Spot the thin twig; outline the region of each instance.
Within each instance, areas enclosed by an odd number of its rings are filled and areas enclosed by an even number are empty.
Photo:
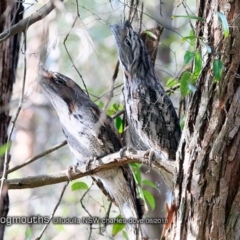
[[[141,34],[142,30],[142,24],[143,14],[144,4],[142,1],[141,5],[141,9],[139,19],[139,32],[137,33]]]
[[[27,28],[36,22],[44,18],[54,9],[55,9],[54,1],[51,0],[41,8],[35,12],[35,13],[28,17],[20,21],[16,24],[11,27],[0,34],[0,43],[6,40],[12,36],[23,31],[27,30]]]
[[[86,211],[90,218],[92,218],[92,216],[87,209],[83,203],[83,200],[87,194],[90,190],[93,185],[93,181],[92,184],[88,189],[87,189],[83,195],[80,200],[80,203],[83,209]],[[92,233],[92,224],[90,224],[90,231],[88,239],[90,240]]]
[[[170,88],[165,91],[167,93],[172,93],[179,88],[180,88],[180,83],[179,83],[174,86]]]
[[[115,69],[113,74],[111,83],[109,93],[107,99],[103,108],[104,111],[106,112],[108,106],[113,96],[114,88],[114,84],[116,79],[118,75],[119,69],[119,59],[116,64]]]
[[[43,235],[49,224],[53,218],[56,211],[61,202],[62,198],[69,183],[69,181],[67,182],[66,183],[63,188],[59,199],[51,215],[47,224],[45,225],[40,234],[36,239],[36,240],[40,240]]]
[[[108,208],[108,209],[104,218],[107,219],[109,219],[111,209],[112,205],[112,202],[110,202]],[[106,231],[106,228],[108,224],[107,221],[103,224],[103,228],[102,226],[100,230],[101,234]]]
[[[80,19],[80,13],[79,15],[78,5],[77,8],[77,15],[69,31],[64,39],[63,43],[66,51],[73,66],[76,71],[81,79],[82,82],[84,86],[86,92],[89,97],[89,94],[84,80],[82,76],[74,63],[74,62],[67,48],[66,43],[66,42],[71,31],[75,25],[78,18]],[[78,4],[77,0],[76,1],[77,6]]]
[[[125,109],[121,110],[110,117],[113,119],[114,119],[121,115],[125,112]]]
[[[98,97],[93,95],[94,94],[90,94],[92,97],[97,98],[93,101],[95,102],[102,98],[106,95],[109,94],[109,91],[106,92],[102,95]],[[118,86],[114,87],[114,90],[124,85],[123,84],[124,83],[119,84]]]
[[[27,36],[26,35],[26,31],[24,31],[23,34],[24,40],[23,38],[24,52],[24,65],[23,82],[22,89],[18,107],[16,114],[12,122],[12,124],[9,135],[8,136],[7,143],[9,143],[11,139],[13,131],[15,127],[15,125],[22,107],[24,96],[25,87],[26,77],[27,68],[26,51],[26,45],[27,45],[26,41]],[[8,155],[10,148],[10,147],[6,149],[5,153],[4,162],[4,166],[3,173],[1,178],[1,182],[0,195],[2,198],[2,194],[3,186],[7,178],[8,160]]]
[[[66,145],[67,143],[66,139],[65,141],[61,142],[61,143],[56,145],[49,149],[33,157],[28,159],[23,163],[16,166],[12,168],[7,171],[8,174],[13,172],[21,168],[22,168],[27,165],[42,157],[47,155],[56,150]]]

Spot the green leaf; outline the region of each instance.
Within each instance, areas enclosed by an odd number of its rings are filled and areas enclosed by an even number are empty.
[[[124,239],[129,240],[128,236],[126,232],[126,231],[123,230],[122,234],[123,234]]]
[[[25,231],[25,236],[26,236],[25,240],[30,240],[32,237],[32,229],[29,227],[27,227]]]
[[[99,108],[103,108],[104,104],[103,101],[99,101],[98,104]]]
[[[130,165],[132,168],[137,167],[139,168],[139,164],[135,163],[130,163]]]
[[[219,79],[220,79],[222,75],[223,65],[222,61],[218,59],[215,59],[213,62],[213,72],[215,79],[215,81],[219,81]]]
[[[180,92],[183,97],[184,97],[189,93],[188,84],[192,77],[192,74],[189,72],[188,71],[184,72],[181,76],[180,81]]]
[[[119,133],[122,133],[123,131],[123,119],[122,121],[121,117],[117,117],[115,121],[116,125],[116,127]]]
[[[83,190],[87,190],[88,189],[88,185],[84,182],[76,182],[71,185],[71,189],[72,191]]]
[[[217,12],[218,17],[221,22],[223,28],[224,34],[225,39],[229,34],[229,27],[228,22],[225,15],[223,13],[219,12]]]
[[[1,146],[0,147],[0,157],[4,155],[7,149],[8,150],[10,148],[11,144],[9,141],[8,143],[4,144]]]
[[[146,200],[149,204],[153,211],[155,208],[155,200],[153,196],[149,191],[145,190],[143,190],[144,196]]]
[[[193,39],[189,39],[190,41],[190,43],[193,47],[195,43],[195,41],[196,37],[195,36],[195,34],[194,30],[190,30],[189,36],[193,37],[194,35],[195,38],[192,38]]]
[[[187,40],[191,40],[190,41],[193,46],[192,42],[195,42],[195,39],[201,39],[201,37],[193,36],[185,36],[187,37],[183,37],[181,41],[183,42]]]
[[[121,223],[114,223],[113,226],[112,231],[112,235],[113,237],[125,227],[125,224]],[[118,219],[122,219],[121,215],[118,215],[117,217]]]
[[[157,40],[157,36],[153,33],[150,31],[147,30],[143,32],[145,33],[156,40]]]
[[[171,88],[177,84],[178,84],[178,80],[177,82],[174,78],[170,78],[170,80],[169,78],[166,84],[166,88]]]
[[[136,166],[131,165],[132,167],[133,173],[136,181],[139,186],[141,183],[141,176],[140,165],[138,164],[134,165]]]
[[[141,182],[151,187],[156,189],[157,187],[156,186],[152,181],[148,180],[144,180]]]
[[[177,18],[184,18],[198,20],[204,22],[204,18],[199,17],[192,15],[174,15],[173,14],[172,19]]]
[[[202,69],[202,59],[201,55],[199,51],[197,51],[195,55],[194,68],[193,77],[191,83],[194,84],[200,73]]]
[[[189,64],[194,58],[195,57],[195,53],[188,51],[187,50],[184,56],[184,62],[185,64]]]

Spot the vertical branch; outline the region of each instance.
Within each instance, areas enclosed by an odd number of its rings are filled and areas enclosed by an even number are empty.
[[[1,20],[0,28],[0,32],[5,32],[7,35],[5,39],[1,38],[0,51],[0,108],[4,110],[0,112],[0,146],[4,144],[8,141],[8,129],[9,123],[11,118],[9,114],[9,108],[5,108],[9,105],[12,94],[13,85],[15,81],[17,65],[18,61],[20,40],[20,34],[12,35],[10,36],[8,31],[11,27],[16,25],[22,19],[23,15],[23,7],[21,2],[13,2],[5,0],[2,0],[0,4],[0,16],[5,16]],[[6,184],[3,187],[3,180],[2,183],[2,188],[0,200],[0,217],[6,218],[9,210],[9,203],[8,188]],[[4,239],[5,224],[0,224],[0,239]],[[3,172],[6,167],[4,163],[4,159],[2,156],[0,159],[0,171]],[[7,156],[7,161],[11,160],[10,159],[10,155]]]
[[[23,32],[24,39],[23,43],[24,47],[24,68],[23,81],[22,90],[18,107],[16,114],[13,121],[12,120],[12,125],[10,131],[7,141],[7,143],[9,143],[15,126],[17,119],[21,110],[24,97],[25,84],[26,80],[26,66],[27,62],[26,57],[26,32]],[[7,178],[8,162],[8,157],[9,149],[11,148],[7,148],[5,152],[4,163],[3,173],[2,175],[1,182],[0,195],[2,198],[2,193],[4,184]]]

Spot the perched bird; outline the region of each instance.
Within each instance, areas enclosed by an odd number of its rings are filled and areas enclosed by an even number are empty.
[[[133,145],[138,149],[143,151],[147,150],[148,154],[152,151],[160,154],[163,159],[170,160],[175,160],[175,156],[180,138],[181,132],[178,117],[171,101],[165,92],[157,77],[152,63],[146,47],[138,34],[133,29],[129,21],[122,24],[111,25],[111,30],[114,36],[118,52],[120,64],[121,63],[124,75],[124,92],[125,106],[129,128],[129,131]]]
[[[111,118],[106,115],[96,104],[94,104],[81,88],[71,79],[59,73],[42,70],[40,77],[40,84],[47,94],[58,114],[62,128],[70,149],[78,161],[80,165],[88,165],[89,159],[98,158],[119,151],[122,147],[120,138],[115,128]],[[140,202],[137,198],[136,188],[132,172],[128,164],[124,166],[102,171],[91,176],[106,196],[117,205],[123,218],[131,218],[138,219],[142,217]],[[127,224],[126,227],[130,239],[140,239],[141,235],[140,226],[137,224]]]

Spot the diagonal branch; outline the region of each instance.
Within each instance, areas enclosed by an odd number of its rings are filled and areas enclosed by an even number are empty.
[[[89,176],[94,174],[100,171],[102,171],[130,163],[140,163],[144,164],[149,165],[148,159],[144,158],[145,151],[135,151],[133,152],[125,151],[121,159],[119,152],[114,153],[97,160],[94,162],[90,162],[89,165],[88,170],[86,170],[86,166],[81,166],[76,169],[81,173],[76,174],[74,173],[71,174],[72,180],[80,178],[85,176]],[[58,172],[44,175],[34,176],[30,176],[25,178],[8,180],[8,189],[17,189],[34,188],[63,182],[68,181],[68,175],[67,170]],[[177,172],[176,167],[177,163],[173,161],[164,161],[159,158],[155,158],[152,163],[152,166],[159,172],[170,189],[172,189],[174,184],[174,180]]]
[[[31,158],[27,160],[21,164],[18,165],[12,168],[7,171],[8,174],[13,172],[21,168],[22,168],[27,165],[44,156],[51,153],[52,152],[66,145],[67,143],[67,142],[65,139],[64,141],[59,144],[58,144],[51,148]]]
[[[51,0],[41,8],[33,14],[30,16],[20,21],[16,24],[11,27],[0,34],[0,43],[4,41],[14,35],[23,31],[27,30],[29,26],[30,26],[36,22],[44,18],[54,9],[55,9],[55,1]],[[62,1],[64,0],[59,0]]]

